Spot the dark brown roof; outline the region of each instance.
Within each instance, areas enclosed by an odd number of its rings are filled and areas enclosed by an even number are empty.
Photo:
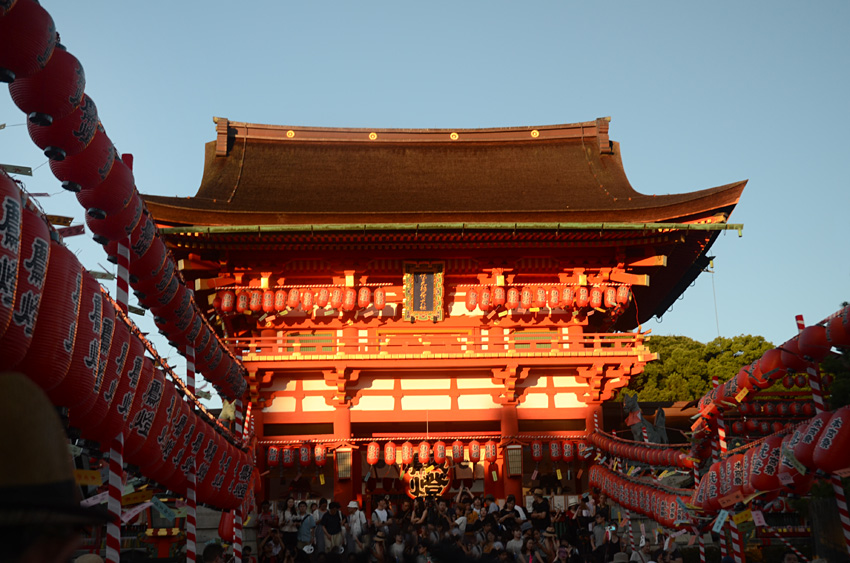
[[[618,144],[608,140],[608,120],[538,127],[461,130],[407,130],[329,129],[246,124],[217,119],[217,140],[207,144],[203,180],[195,198],[144,196],[153,215],[160,225],[211,225],[494,222],[691,222],[714,216],[727,217],[737,203],[746,181],[690,193],[658,196],[640,194],[631,187],[624,172]]]

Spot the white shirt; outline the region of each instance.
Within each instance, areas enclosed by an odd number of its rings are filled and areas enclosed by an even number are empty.
[[[358,509],[353,514],[349,514],[348,519],[351,535],[356,538],[360,538],[365,528],[367,521],[364,513]]]

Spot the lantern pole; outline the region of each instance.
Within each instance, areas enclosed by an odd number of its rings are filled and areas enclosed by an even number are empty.
[[[243,530],[242,513],[242,503],[234,510],[234,539],[233,550],[235,563],[242,563],[242,534]],[[238,437],[243,431],[243,424],[242,401],[238,396],[235,401],[235,433]]]
[[[718,408],[718,413],[716,419],[718,429],[716,435],[712,435],[712,459],[713,463],[722,462],[723,459],[721,453],[725,453],[726,444],[725,439],[725,432],[722,433],[723,438],[721,438],[721,427],[726,428],[723,426],[722,413]],[[728,541],[726,533],[725,524],[720,534],[720,544],[721,558],[728,556],[729,550]],[[715,390],[719,385],[719,378],[715,375],[712,379],[712,385]],[[741,563],[739,556],[736,552],[735,545],[733,542],[733,552],[735,556],[736,563]],[[729,518],[727,522],[732,521]]]
[[[193,457],[188,477],[187,496],[186,533],[187,537],[186,545],[187,547],[187,562],[192,563],[196,562],[196,477],[195,462]],[[196,387],[195,380],[195,351],[194,346],[188,345],[186,349],[186,369],[187,389],[194,396]],[[189,397],[187,397],[191,413],[195,411],[195,402]]]

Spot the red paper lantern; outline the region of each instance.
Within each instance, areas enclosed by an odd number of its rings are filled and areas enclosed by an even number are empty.
[[[800,495],[806,494],[810,489],[814,480],[814,472],[809,472],[802,474],[791,464],[789,459],[781,455],[779,474],[779,480],[795,494]],[[796,429],[793,435],[786,435],[782,441],[781,451],[788,450],[793,451],[793,449],[802,437],[804,428],[801,426]]]
[[[506,301],[506,289],[502,286],[497,286],[493,288],[492,294],[493,306],[500,306],[505,305]]]
[[[368,287],[361,287],[358,292],[357,301],[357,306],[360,308],[367,308],[371,303],[372,298],[371,291]]]
[[[623,305],[628,304],[630,297],[631,291],[629,285],[619,285],[617,288],[617,292],[616,299],[617,303]]]
[[[462,462],[464,459],[464,444],[459,440],[457,440],[452,443],[452,459],[455,464]]]
[[[445,442],[441,441],[436,441],[433,448],[433,453],[434,463],[438,465],[442,465],[446,460],[446,446]]]
[[[617,298],[617,288],[613,286],[606,286],[603,291],[603,301],[606,308],[612,308],[616,307],[618,303]]]
[[[27,115],[30,121],[43,125],[47,125],[69,114],[80,104],[85,86],[85,75],[81,63],[61,45],[57,44],[50,59],[42,70],[29,77],[16,79],[8,88],[13,101],[23,113]]]
[[[156,369],[152,361],[146,358],[140,378],[139,385],[125,430],[125,439],[124,452],[125,460],[134,465],[139,465],[145,460],[137,455],[147,440],[157,420],[160,403],[165,392],[165,381],[162,372]]]
[[[247,312],[245,311],[250,311],[250,293],[244,290],[240,290],[236,296],[236,312],[241,314]]]
[[[774,381],[781,379],[786,373],[785,367],[782,362],[782,355],[780,350],[774,348],[769,350],[760,358],[758,363],[763,379]]]
[[[570,309],[573,305],[576,295],[575,289],[570,286],[565,286],[561,291],[561,307],[565,309]]]
[[[548,305],[550,309],[554,309],[560,307],[561,301],[561,290],[557,287],[553,287],[549,289],[548,296]]]
[[[72,359],[82,284],[83,270],[75,255],[62,244],[51,240],[46,280],[40,308],[48,312],[37,325],[34,330],[31,344],[26,355],[16,368],[25,373],[44,390],[51,390],[60,384],[66,376]],[[10,302],[14,295],[9,295]]]
[[[379,460],[381,452],[380,444],[374,441],[367,444],[367,453],[366,460],[368,464],[373,466],[377,464]]]
[[[331,308],[337,310],[341,309],[343,301],[343,288],[333,287],[330,292],[330,302]]]
[[[478,295],[477,290],[473,288],[470,288],[467,290],[465,303],[467,311],[471,312],[474,311],[478,304]]]
[[[560,461],[564,458],[561,449],[561,442],[556,440],[549,442],[549,451],[550,459],[554,462]]]
[[[819,325],[812,325],[803,329],[798,338],[798,347],[801,354],[806,358],[816,362],[822,360],[831,349],[831,345],[827,339],[826,332],[826,327]]]
[[[386,307],[386,291],[382,288],[377,288],[374,293],[374,300],[375,308],[380,311]]]
[[[269,289],[265,289],[262,294],[262,308],[263,312],[267,313],[271,313],[275,312],[275,292]]]
[[[93,189],[107,178],[115,161],[116,152],[114,147],[102,128],[99,124],[93,138],[79,154],[66,156],[63,160],[50,160],[49,165],[55,177],[63,183],[63,188],[74,192],[78,192],[84,189]]]
[[[601,308],[603,301],[603,289],[597,286],[593,286],[590,291],[590,306],[594,308]]]
[[[575,303],[578,308],[583,308],[587,307],[590,302],[590,290],[586,286],[582,286],[576,289],[575,299]]]
[[[289,290],[287,301],[287,306],[293,309],[297,307],[300,301],[300,290],[297,288],[293,288]]]
[[[810,365],[803,357],[798,348],[798,337],[794,337],[780,346],[781,350],[781,360],[786,368],[798,372],[805,372],[806,368]]]
[[[481,446],[479,442],[473,439],[469,444],[469,459],[472,463],[476,463],[480,461],[481,457]]]
[[[86,94],[73,110],[61,118],[56,119],[50,124],[40,123],[33,121],[28,121],[26,125],[28,133],[33,143],[41,149],[48,158],[59,161],[78,154],[88,147],[97,132],[99,122],[96,107],[93,101]],[[79,191],[76,186],[68,186],[73,191]]]
[[[808,386],[808,378],[806,374],[801,373],[796,375],[794,381],[796,386],[802,388]]]
[[[542,307],[546,305],[547,299],[547,292],[545,287],[538,286],[533,289],[533,296],[532,303],[534,307]]]
[[[750,484],[756,491],[772,491],[780,489],[782,485],[778,478],[780,457],[780,445],[782,440],[782,436],[770,436],[759,446],[752,459],[752,463],[750,471]]]
[[[797,460],[809,469],[815,469],[814,455],[815,449],[818,445],[821,435],[832,417],[832,412],[825,411],[818,414],[811,419],[804,431],[802,437],[796,445],[793,452]]]
[[[492,463],[496,461],[497,457],[497,445],[495,441],[490,440],[485,443],[485,459],[488,463]]]
[[[355,308],[357,300],[357,293],[355,289],[349,287],[345,289],[343,296],[342,311],[351,311]]]
[[[326,465],[327,459],[326,457],[327,453],[326,447],[322,444],[316,444],[314,448],[314,460],[315,464],[319,467],[323,467]]]
[[[850,457],[848,453],[850,449],[850,405],[837,409],[825,426],[817,442],[813,455],[813,461],[816,467],[827,473],[836,473],[850,467]]]
[[[263,291],[261,290],[255,289],[250,291],[249,309],[253,312],[258,312],[262,310],[263,300]]]
[[[480,294],[479,307],[483,312],[489,311],[492,307],[492,296],[491,291],[488,286],[484,286],[481,290]]]
[[[850,305],[829,320],[826,326],[826,339],[832,346],[839,347],[850,347]]]
[[[531,287],[523,287],[520,294],[520,307],[527,310],[532,307],[533,299],[534,295]]]
[[[22,209],[19,186],[7,174],[4,170],[0,169],[0,242],[0,271],[7,271],[18,272],[18,260],[21,253],[26,250],[21,248],[22,232]],[[4,277],[5,282],[0,285],[0,339],[9,325],[14,308],[17,283],[19,275],[9,275]]]
[[[516,310],[519,305],[519,299],[520,297],[518,288],[510,288],[507,292],[506,303],[505,305],[507,309],[512,310]]]
[[[267,451],[267,456],[266,463],[268,467],[275,467],[279,466],[280,462],[280,448],[276,446],[270,446]]]
[[[413,463],[414,457],[414,448],[411,442],[405,441],[402,445],[402,464],[409,465]]]
[[[542,441],[538,440],[533,440],[530,445],[531,449],[531,457],[533,461],[538,462],[542,461],[543,457],[543,446]]]
[[[307,444],[301,444],[298,449],[299,463],[301,467],[306,467],[310,465],[311,461],[311,447]]]
[[[572,462],[575,458],[575,450],[574,443],[568,440],[562,441],[562,457],[563,461],[568,462]]]
[[[384,449],[384,461],[386,465],[396,465],[396,445],[394,442],[390,441],[385,444]]]
[[[21,218],[22,226],[17,266],[11,261],[6,261],[7,267],[17,272],[11,319],[0,341],[0,365],[10,368],[18,364],[25,355],[31,343],[39,314],[40,304],[45,283],[50,249],[50,236],[46,223],[41,216],[27,208],[22,208]],[[8,207],[6,219],[13,223],[15,218],[8,214]],[[4,297],[8,308],[9,291]]]
[[[418,447],[418,458],[420,463],[424,464],[428,464],[430,460],[430,444],[426,441],[421,441]]]
[[[312,310],[314,302],[314,295],[312,290],[308,289],[302,293],[301,298],[301,305],[303,310],[308,312]]]
[[[277,289],[274,294],[274,311],[281,312],[286,310],[286,306],[288,295],[286,291],[282,289]]]
[[[294,447],[286,446],[281,449],[281,466],[288,468],[294,467],[296,461],[297,451]]]
[[[317,296],[316,303],[319,308],[325,308],[328,304],[330,297],[330,293],[327,288],[319,288]]]
[[[141,219],[144,205],[139,196],[133,193],[125,207],[107,216],[100,209],[90,208],[85,215],[85,222],[90,231],[96,236],[92,237],[99,243],[104,244],[111,240],[120,240],[129,238]]]
[[[10,83],[14,82],[17,78],[26,78],[35,74],[45,67],[54,51],[57,40],[56,29],[53,20],[46,10],[33,0],[19,0],[11,5],[7,2],[3,9],[5,13],[0,19],[0,81]]]
[[[235,293],[231,290],[226,290],[219,293],[221,300],[221,308],[222,312],[226,313],[230,313],[234,310],[236,303],[236,297]]]

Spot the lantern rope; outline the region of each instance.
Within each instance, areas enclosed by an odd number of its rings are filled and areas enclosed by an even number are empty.
[[[457,435],[439,434],[368,437],[358,437],[348,438],[344,441],[352,443],[362,442],[415,441],[442,440],[475,440],[499,438],[503,441],[510,440],[522,441],[522,445],[530,445],[530,440],[583,440],[587,437],[583,434],[579,435],[502,435],[497,432],[472,435]],[[304,444],[323,444],[343,441],[334,437],[326,438],[311,438],[287,440],[283,439],[264,439],[258,440],[257,445],[268,446]]]

